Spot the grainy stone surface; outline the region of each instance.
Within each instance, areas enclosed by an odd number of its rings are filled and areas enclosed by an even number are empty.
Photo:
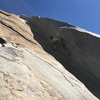
[[[86,88],[83,84],[79,81],[71,74],[63,68],[63,66],[58,63],[60,65],[56,66],[57,62],[55,63],[55,59],[54,61],[55,65],[43,59],[34,52],[33,53],[29,50],[24,48],[18,47],[17,49],[12,46],[13,47],[1,47],[0,50],[0,82],[1,80],[0,88],[1,92],[0,93],[0,100],[26,100],[60,100],[65,100],[69,98],[71,100],[84,100],[88,99],[89,100],[92,98],[94,99],[92,100],[96,100],[96,99]]]
[[[3,47],[1,44],[0,51],[0,100],[98,100],[98,98],[93,95],[85,86],[82,82],[81,82],[73,75],[66,70],[63,65],[58,62],[55,58],[48,53],[44,51],[40,44],[33,38],[33,34],[31,31],[30,27],[22,20],[16,16],[10,13],[7,13],[3,11],[0,11],[0,38],[4,39],[6,42]]]

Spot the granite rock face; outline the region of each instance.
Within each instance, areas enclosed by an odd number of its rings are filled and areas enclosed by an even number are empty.
[[[68,42],[63,36],[66,32],[65,33],[66,29],[62,31],[60,31],[61,33],[59,34],[57,27],[62,27],[62,23],[65,26],[71,27],[75,27],[75,26],[64,23],[58,22],[56,25],[54,20],[50,25],[51,20],[47,20],[49,25],[51,26],[49,30],[49,26],[45,27],[44,23],[44,27],[38,26],[38,24],[32,24],[35,22],[35,23],[39,23],[39,21],[32,21],[30,20],[32,19],[24,16],[21,17],[27,18],[24,20],[13,14],[4,12],[5,11],[0,10],[0,100],[100,100],[95,96],[94,96],[92,92],[87,89],[86,86],[73,75],[65,69],[70,63],[73,64],[69,67],[73,66],[77,74],[78,73],[76,65],[74,67],[73,65],[75,61],[72,61],[72,56],[76,56],[79,51],[76,49],[72,51],[72,49],[68,44],[69,48],[67,46]],[[55,39],[60,37],[64,39],[60,41],[59,44],[55,45],[53,41],[55,35],[56,35]],[[91,73],[99,80],[99,74],[97,70],[98,76],[97,78],[96,70],[93,72],[96,74],[93,74],[92,69],[89,72],[89,74],[93,80]],[[89,66],[86,70],[85,65],[84,68],[81,60],[79,60],[79,63],[83,66],[79,66],[77,67],[82,67],[83,71],[83,75],[85,76],[84,70],[85,71],[89,70]],[[60,59],[64,60],[66,58],[65,62],[66,66],[63,66],[60,61]],[[69,42],[72,47],[74,46],[74,38],[71,43]],[[56,59],[57,55],[62,57],[57,61]],[[82,48],[83,52],[87,52],[88,55],[91,55],[91,50],[90,54]],[[47,49],[48,53],[44,51],[45,47],[47,47]],[[78,63],[78,56],[76,59],[76,64]],[[53,36],[52,40],[49,36]],[[70,32],[69,37],[71,37],[71,33]],[[38,41],[38,42],[34,39],[35,37]],[[72,52],[72,55],[69,54],[69,50],[71,54]],[[33,16],[32,20],[35,18]],[[67,57],[69,55],[70,59]],[[57,35],[56,34],[57,31],[58,32]],[[48,54],[52,53],[52,55]],[[89,59],[91,58],[87,58],[85,59]],[[80,73],[79,71],[79,75],[81,75]],[[44,30],[47,29],[46,31]],[[48,29],[48,34],[47,32]],[[54,31],[55,33],[52,32]],[[76,55],[73,54],[75,53]],[[69,59],[68,61],[66,60]]]
[[[78,27],[74,26],[70,24],[47,18],[31,17],[30,18],[22,15],[20,17],[26,20],[27,20],[27,24],[30,25],[31,28],[34,33],[34,37],[42,46],[45,50],[56,58],[59,62],[63,64],[64,67],[72,73],[88,87],[88,89],[98,97],[100,98],[100,61],[100,46],[99,48],[100,42],[100,35],[87,31]],[[52,48],[53,50],[53,51],[51,50]],[[51,48],[50,46],[51,44]]]

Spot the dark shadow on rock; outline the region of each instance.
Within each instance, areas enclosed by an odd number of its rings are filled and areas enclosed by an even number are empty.
[[[6,44],[6,41],[2,38],[0,36],[0,43],[2,46],[2,47],[6,46],[3,44]]]
[[[30,23],[27,23],[30,27],[33,33],[34,33],[34,37],[37,42],[39,42],[39,43],[43,48],[43,49],[54,57],[56,57],[54,58],[58,61],[71,73],[78,79],[87,87],[90,92],[91,90],[91,94],[92,92],[96,97],[100,99],[100,80],[98,80],[94,77],[90,74],[92,73],[86,72],[86,70],[82,69],[81,69],[75,66],[79,66],[78,65],[71,61],[70,62],[70,58],[67,57],[63,54],[56,50],[53,50],[52,47],[47,38],[41,35],[39,35],[39,33],[43,33],[42,32],[38,30],[35,26]]]

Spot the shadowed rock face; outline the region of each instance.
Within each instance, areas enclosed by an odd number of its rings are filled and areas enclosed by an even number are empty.
[[[100,56],[100,46],[99,48],[100,42],[100,36],[93,33],[87,31],[78,27],[73,26],[66,23],[61,22],[51,19],[45,18],[31,17],[31,18],[20,15],[22,16],[20,17],[26,20],[27,20],[28,26],[29,24],[31,28],[34,33],[35,38],[43,47],[46,51],[54,56],[58,61],[64,65],[64,67],[72,73],[87,86],[89,90],[93,92],[94,94],[100,98],[100,60],[99,62]],[[63,44],[61,43],[57,43],[57,42],[60,38],[63,42]],[[55,44],[56,49],[52,50],[52,45],[54,45]],[[56,39],[56,44],[52,41],[55,39]]]
[[[0,45],[1,43],[2,47],[6,45],[3,45],[7,42],[2,38],[0,38]]]
[[[75,66],[79,64],[78,63],[77,58],[75,61],[71,58],[75,56],[76,56],[78,51],[75,49],[76,51],[74,52],[73,48],[75,44],[72,43],[74,43],[74,39],[70,42],[69,42],[63,37],[68,30],[62,30],[58,32],[58,27],[64,26],[73,27],[75,28],[75,26],[48,19],[46,19],[46,21],[49,23],[45,31],[45,27],[47,24],[45,21],[45,19],[34,18],[36,17],[29,18],[25,17],[27,19],[26,21],[21,19],[13,14],[4,12],[5,11],[0,10],[0,35],[1,43],[6,43],[4,47],[0,46],[0,100],[69,100],[98,100],[98,98],[92,94],[94,92],[89,91],[81,81],[80,81],[73,75],[64,68],[69,68],[76,73],[81,76],[81,71],[83,71],[82,75],[86,76],[91,75],[89,77],[93,82],[97,82],[96,79],[97,77],[99,81],[99,77],[96,76],[96,74],[93,74],[92,70],[88,72],[88,67],[86,70],[85,66]],[[43,48],[47,50],[49,53],[45,52]],[[93,87],[94,90],[98,91],[98,89]],[[46,23],[44,24],[42,23],[43,26],[41,26],[41,21],[42,22]],[[90,56],[92,54],[86,53]],[[79,58],[81,54],[82,53],[79,53]],[[85,53],[85,49],[81,49],[84,51]],[[82,63],[81,59],[79,62]],[[28,25],[25,23],[27,21]],[[71,47],[69,45],[73,44]],[[50,52],[53,56],[49,54]],[[38,26],[39,22],[40,20],[40,25],[39,24]],[[59,34],[56,34],[57,31]],[[70,33],[68,36],[70,37]],[[50,36],[52,36],[51,40]],[[92,77],[95,76],[95,78]],[[88,83],[91,84],[91,82]],[[54,46],[55,48],[52,47]],[[75,53],[76,55],[73,54]],[[86,73],[84,72],[87,71]],[[93,86],[95,85],[90,85]]]

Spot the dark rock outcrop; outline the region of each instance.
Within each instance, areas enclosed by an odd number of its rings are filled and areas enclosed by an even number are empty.
[[[0,38],[0,43],[2,46],[2,47],[6,46],[3,44],[6,44],[6,41],[2,38]]]
[[[100,36],[93,33],[72,25],[47,18],[31,17],[31,18],[21,15],[20,17],[26,20],[27,20],[27,24],[30,25],[31,28],[34,33],[34,36],[37,41],[41,44],[46,51],[54,56],[58,61],[64,65],[64,67],[72,73],[87,86],[89,90],[95,94],[96,96],[100,98],[100,60],[99,62],[100,56],[100,46],[99,48],[100,42]],[[52,45],[56,48],[52,52]],[[62,40],[62,43],[56,43],[60,40]],[[55,42],[52,41],[56,40],[55,41]],[[52,39],[49,38],[51,37]],[[55,43],[55,47],[54,45]],[[51,48],[50,46],[51,44]]]

